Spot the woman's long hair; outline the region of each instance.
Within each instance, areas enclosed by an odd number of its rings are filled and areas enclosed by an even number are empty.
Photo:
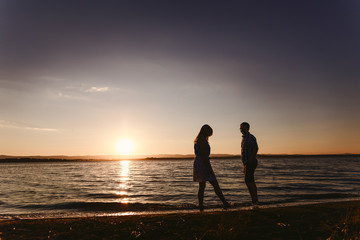
[[[206,124],[201,127],[200,131],[194,141],[195,144],[200,138],[204,137],[206,139],[213,134],[213,129],[208,125]]]

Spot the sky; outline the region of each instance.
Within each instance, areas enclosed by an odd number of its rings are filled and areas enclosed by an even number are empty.
[[[334,154],[349,153],[360,154],[360,13],[360,2],[355,0],[343,1],[186,1],[130,0],[118,1],[68,0],[54,1],[0,0],[0,155],[108,155],[119,154],[115,145],[123,138],[131,139],[135,145],[134,155],[171,154],[193,154],[193,141],[203,124],[209,124],[215,132],[209,141],[214,154],[240,154],[241,135],[238,124],[245,121],[250,123],[250,132],[257,138],[260,154]]]

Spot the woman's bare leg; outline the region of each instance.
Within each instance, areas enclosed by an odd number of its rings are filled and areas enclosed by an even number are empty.
[[[226,200],[223,194],[217,181],[217,180],[213,181],[210,181],[210,182],[214,188],[214,190],[217,196],[219,197],[223,204],[225,209],[227,209],[229,207],[229,203]]]
[[[199,188],[198,195],[199,207],[200,211],[203,211],[204,208],[203,205],[204,191],[206,186],[206,182],[199,182]]]

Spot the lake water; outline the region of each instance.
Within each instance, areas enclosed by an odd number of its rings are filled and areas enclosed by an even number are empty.
[[[0,219],[24,216],[76,215],[142,211],[188,209],[194,209],[197,204],[197,196],[198,184],[192,181],[193,159],[182,160],[145,160],[78,162],[20,163],[0,163]],[[258,189],[259,199],[262,204],[285,203],[302,203],[315,200],[322,201],[355,198],[359,198],[360,186],[360,156],[321,156],[313,157],[292,157],[267,157],[259,158],[259,164],[255,176]],[[227,200],[235,206],[250,206],[250,198],[243,180],[242,168],[240,159],[213,159],[211,162],[221,188]],[[221,206],[221,202],[216,196],[211,185],[207,184],[204,201],[205,205],[216,208]]]

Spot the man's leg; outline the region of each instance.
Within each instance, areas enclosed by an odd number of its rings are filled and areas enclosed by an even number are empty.
[[[255,183],[254,172],[255,174],[256,165],[253,166],[249,165],[248,166],[244,166],[244,168],[245,182],[249,191],[252,201],[253,204],[258,204],[257,187]]]
[[[257,188],[255,182],[246,182],[246,184],[248,188],[252,201],[253,204],[258,204]]]

